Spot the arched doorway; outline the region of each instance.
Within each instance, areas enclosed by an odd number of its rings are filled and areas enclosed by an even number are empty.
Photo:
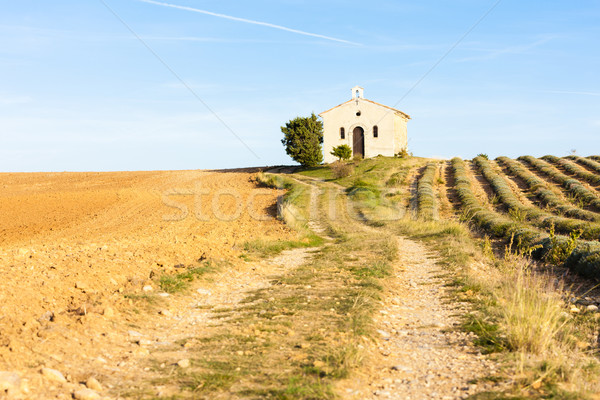
[[[354,157],[356,157],[360,156],[360,158],[364,158],[364,129],[359,126],[353,129],[353,153]]]

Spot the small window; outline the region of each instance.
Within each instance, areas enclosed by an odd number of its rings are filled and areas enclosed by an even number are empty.
[[[361,111],[357,111],[356,114],[357,117],[360,117],[361,115]]]
[[[345,130],[342,126],[340,129],[340,139],[345,139]]]
[[[378,126],[374,125],[376,126],[373,126],[373,137],[376,138],[378,137]]]

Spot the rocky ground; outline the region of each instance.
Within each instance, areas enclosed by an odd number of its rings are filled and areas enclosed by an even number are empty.
[[[400,259],[395,272],[395,278],[388,286],[389,293],[376,319],[379,337],[375,345],[371,347],[366,367],[355,379],[343,383],[340,388],[345,398],[354,399],[462,399],[485,390],[498,390],[497,385],[477,379],[496,374],[498,366],[488,356],[482,355],[479,349],[472,344],[475,335],[460,330],[461,316],[468,312],[468,304],[457,301],[448,285],[451,276],[435,262],[436,255],[419,243],[399,237]]]

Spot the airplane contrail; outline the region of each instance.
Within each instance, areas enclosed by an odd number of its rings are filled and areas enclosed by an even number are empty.
[[[268,27],[298,34],[308,36],[319,38],[342,43],[354,45],[360,45],[360,44],[346,40],[309,32],[299,30],[279,25],[232,16],[229,15],[216,13],[200,9],[151,0],[139,0],[141,2],[189,11],[213,16],[240,22]]]

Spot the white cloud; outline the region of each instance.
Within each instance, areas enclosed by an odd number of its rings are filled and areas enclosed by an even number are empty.
[[[270,23],[253,20],[222,14],[200,9],[167,3],[150,0],[138,0],[145,3],[146,3],[189,11],[203,14],[225,19],[251,24],[258,25],[294,33],[301,35],[314,37],[346,44],[360,45],[357,43],[346,40],[328,36],[304,31]]]

